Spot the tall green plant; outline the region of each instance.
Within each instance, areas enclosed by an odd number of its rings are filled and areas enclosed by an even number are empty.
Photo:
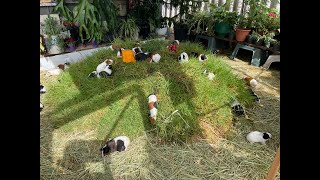
[[[57,5],[53,10],[53,12],[58,12],[58,13],[63,15],[65,19],[69,22],[72,22],[74,18],[73,15],[72,11],[66,6],[64,0],[58,0],[58,4]]]
[[[79,33],[82,43],[86,40],[100,42],[102,39],[102,20],[98,10],[94,5],[89,2],[89,0],[80,0],[79,4],[73,9],[75,16],[74,20],[79,23]],[[85,32],[86,36],[87,37],[83,37],[83,32]]]
[[[120,37],[125,38],[134,39],[134,38],[139,32],[139,28],[136,24],[136,20],[133,18],[128,18],[127,20],[123,20],[123,18],[120,24],[119,33],[119,35]]]
[[[106,30],[110,32],[115,33],[116,29],[118,25],[117,12],[117,8],[114,3],[113,0],[94,0],[93,4],[97,9],[100,14],[106,21]]]

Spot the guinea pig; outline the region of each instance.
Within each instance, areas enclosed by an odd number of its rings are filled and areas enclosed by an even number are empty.
[[[118,58],[122,58],[122,50],[124,50],[124,48],[120,48],[118,52],[117,51],[117,56]]]
[[[150,55],[146,53],[140,53],[142,52],[135,54],[135,60],[138,61],[142,61],[148,59]]]
[[[258,83],[254,78],[247,76],[246,75],[243,79],[247,82],[247,84],[253,88],[255,88],[258,84]]]
[[[132,50],[134,51],[135,55],[139,53],[143,53],[142,49],[139,47],[134,47]]]
[[[126,136],[119,136],[106,142],[106,144],[101,148],[100,149],[102,156],[105,156],[110,154],[116,151],[121,152],[121,151],[125,151],[127,150],[130,143],[130,141],[128,137]]]
[[[200,54],[198,58],[199,62],[203,62],[209,58],[204,54]]]
[[[266,132],[253,131],[249,133],[246,137],[246,138],[251,144],[254,143],[260,143],[265,145],[265,142],[272,137],[270,133]]]
[[[183,54],[182,52],[178,58],[178,61],[181,62],[185,62],[189,61],[189,58],[187,53],[185,52],[183,52]]]
[[[160,54],[156,53],[157,54],[154,54],[151,56],[152,62],[158,63],[159,62],[161,58]]]
[[[148,101],[149,115],[150,121],[152,125],[155,124],[155,123],[157,112],[158,107],[157,102],[157,96],[154,94],[152,94],[148,96]]]
[[[216,77],[215,76],[214,74],[210,72],[208,75],[208,79],[211,80],[212,80]]]
[[[44,106],[40,101],[40,113],[44,107]]]
[[[107,66],[111,65],[113,62],[113,60],[111,59],[106,59],[106,60],[98,65],[96,69],[96,71],[99,75],[100,72],[105,70]]]
[[[40,82],[40,94],[46,93],[46,89]]]
[[[104,70],[97,74],[98,79],[99,78],[102,77],[106,78],[112,75],[112,69],[113,71],[112,66],[113,65],[108,65]]]
[[[232,103],[231,101],[231,106],[232,110],[235,114],[239,116],[244,115],[245,115],[245,113],[244,109],[239,102],[235,99],[233,99]]]

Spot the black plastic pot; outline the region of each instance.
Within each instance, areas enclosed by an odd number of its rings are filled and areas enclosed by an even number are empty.
[[[250,44],[252,44],[256,43],[256,40],[253,36],[249,35],[246,37],[246,42]]]
[[[104,42],[106,43],[110,43],[114,40],[114,36],[113,33],[109,32],[107,33],[106,33],[103,39]]]
[[[143,38],[144,39],[148,38],[150,34],[150,27],[148,23],[139,23],[138,25],[140,30],[139,32],[139,36]]]
[[[188,26],[184,24],[182,25],[178,24],[174,24],[174,35],[176,40],[183,41],[188,39]]]
[[[257,40],[255,44],[259,46],[262,46],[264,42],[264,38],[261,38],[261,40],[260,38],[258,42]]]

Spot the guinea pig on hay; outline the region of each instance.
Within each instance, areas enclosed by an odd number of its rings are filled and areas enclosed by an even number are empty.
[[[101,148],[100,149],[102,156],[105,156],[117,151],[120,152],[125,151],[127,150],[130,143],[130,141],[128,137],[126,136],[119,136],[117,137],[107,141],[103,147]]]
[[[246,137],[246,138],[251,144],[256,143],[260,143],[264,145],[265,145],[266,141],[270,139],[273,136],[270,133],[266,132],[253,131],[249,133]]]
[[[245,76],[243,79],[247,82],[247,84],[253,88],[257,88],[256,87],[258,84],[257,80],[249,76]]]

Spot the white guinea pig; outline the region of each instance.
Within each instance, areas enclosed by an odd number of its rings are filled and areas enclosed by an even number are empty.
[[[266,141],[272,137],[270,133],[266,132],[252,131],[254,132],[250,132],[246,137],[248,141],[252,144],[253,143],[258,143],[265,144]]]
[[[157,54],[152,55],[152,61],[156,63],[158,63],[159,62],[161,57],[160,54],[157,53]]]

